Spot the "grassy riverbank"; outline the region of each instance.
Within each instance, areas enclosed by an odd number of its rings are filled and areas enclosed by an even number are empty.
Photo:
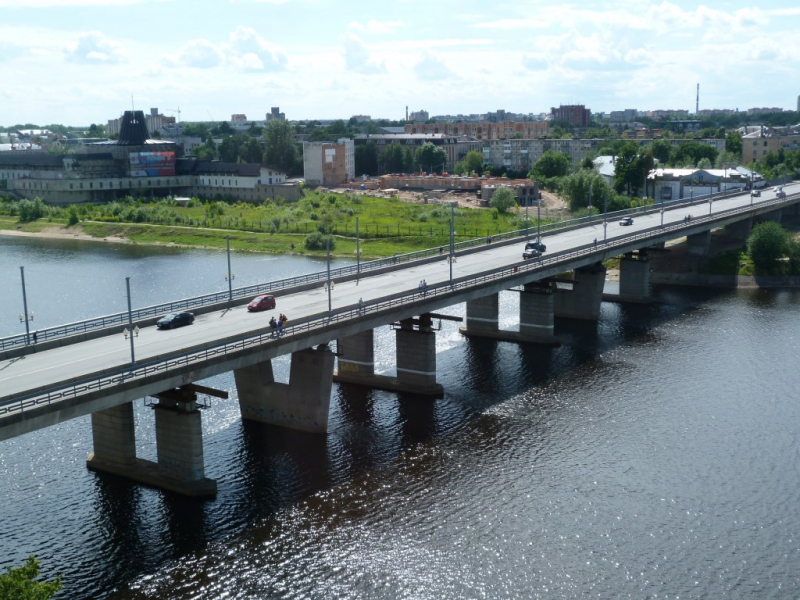
[[[355,256],[357,219],[362,258],[376,258],[449,244],[451,206],[443,204],[406,203],[397,199],[325,192],[308,192],[300,201],[291,203],[280,200],[266,200],[260,204],[191,201],[188,206],[178,206],[171,198],[151,202],[129,198],[101,205],[81,205],[62,208],[40,204],[36,207],[14,202],[0,202],[0,230],[55,237],[92,239],[143,244],[165,244],[195,247],[225,248],[228,235],[234,250],[280,254],[289,253],[317,256],[326,254],[324,248],[308,249],[306,243],[307,236],[316,232],[333,235],[335,247],[331,251],[335,256],[351,257]],[[524,228],[524,215],[513,212],[502,214],[493,209],[458,206],[453,211],[457,242]],[[23,218],[33,207],[40,211],[36,219]],[[535,218],[530,221],[530,227],[535,227]]]

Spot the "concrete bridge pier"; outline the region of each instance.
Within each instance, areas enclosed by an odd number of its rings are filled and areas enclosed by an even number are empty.
[[[397,389],[418,394],[439,397],[443,396],[443,388],[436,380],[436,342],[430,314],[422,314],[416,319],[405,319],[400,322],[400,326],[396,331]]]
[[[594,264],[576,269],[573,274],[573,291],[561,290],[555,297],[554,308],[556,317],[560,317],[587,320],[598,320],[605,281],[606,267],[601,263]]]
[[[295,352],[291,356],[290,376],[288,384],[274,382],[271,360],[234,370],[234,376],[238,394],[242,418],[313,433],[326,433],[327,429],[335,358],[334,354],[326,344]]]
[[[650,263],[649,256],[644,252],[627,253],[620,260],[620,273],[619,300],[633,302],[650,302]]]
[[[149,486],[195,497],[212,497],[216,495],[217,487],[215,480],[205,478],[201,418],[195,392],[178,388],[157,395],[158,403],[154,406],[156,430],[157,462],[136,458],[134,424],[132,402],[94,413],[92,419],[94,450],[87,459],[87,468],[128,478]]]
[[[337,340],[337,368],[332,379],[336,382],[344,382],[365,385],[373,385],[375,380],[374,365],[374,330],[370,329],[351,336],[344,337]]]
[[[709,230],[695,234],[687,235],[687,253],[692,256],[703,257],[708,256],[710,248],[711,233]]]
[[[555,296],[555,284],[547,281],[526,283],[520,296],[520,318],[519,333],[521,338],[526,341],[552,345],[556,345],[554,334]]]
[[[484,297],[472,300],[466,301],[466,326],[460,331],[467,335],[485,335],[489,337],[495,337],[499,329],[499,294],[492,294]]]
[[[727,236],[730,241],[744,243],[748,238],[752,230],[752,220],[748,218],[728,225],[724,227]]]

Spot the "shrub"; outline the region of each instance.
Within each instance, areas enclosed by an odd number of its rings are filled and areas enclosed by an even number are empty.
[[[510,187],[501,187],[494,191],[489,202],[490,206],[496,209],[498,213],[506,213],[510,208],[516,204],[516,194]]]
[[[19,202],[19,221],[24,223],[34,221],[44,216],[46,212],[46,207],[40,198],[36,198],[33,200],[23,200]]]
[[[330,250],[333,251],[335,247],[335,239],[330,235],[323,235],[321,232],[317,231],[306,236],[304,244],[305,248],[309,250],[325,250],[328,243],[330,244]]]
[[[785,229],[778,223],[771,221],[755,225],[747,241],[747,249],[757,272],[771,272],[775,267],[776,261],[785,255],[789,249],[789,237]]]

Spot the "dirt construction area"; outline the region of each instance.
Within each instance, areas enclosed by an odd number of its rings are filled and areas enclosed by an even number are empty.
[[[431,192],[427,191],[396,190],[391,192],[378,189],[374,190],[355,190],[347,188],[335,188],[330,190],[335,193],[354,193],[386,198],[396,197],[405,202],[411,203],[446,204],[452,202],[456,202],[458,206],[467,208],[484,209],[490,208],[482,204],[476,194],[462,191]],[[565,218],[567,214],[566,204],[558,195],[545,191],[541,191],[542,205],[542,219],[558,219]],[[519,211],[525,211],[521,207]]]

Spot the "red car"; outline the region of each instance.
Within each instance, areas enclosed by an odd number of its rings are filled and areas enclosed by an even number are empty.
[[[276,308],[276,301],[273,295],[263,295],[255,298],[248,304],[247,309],[250,312],[262,311]]]

